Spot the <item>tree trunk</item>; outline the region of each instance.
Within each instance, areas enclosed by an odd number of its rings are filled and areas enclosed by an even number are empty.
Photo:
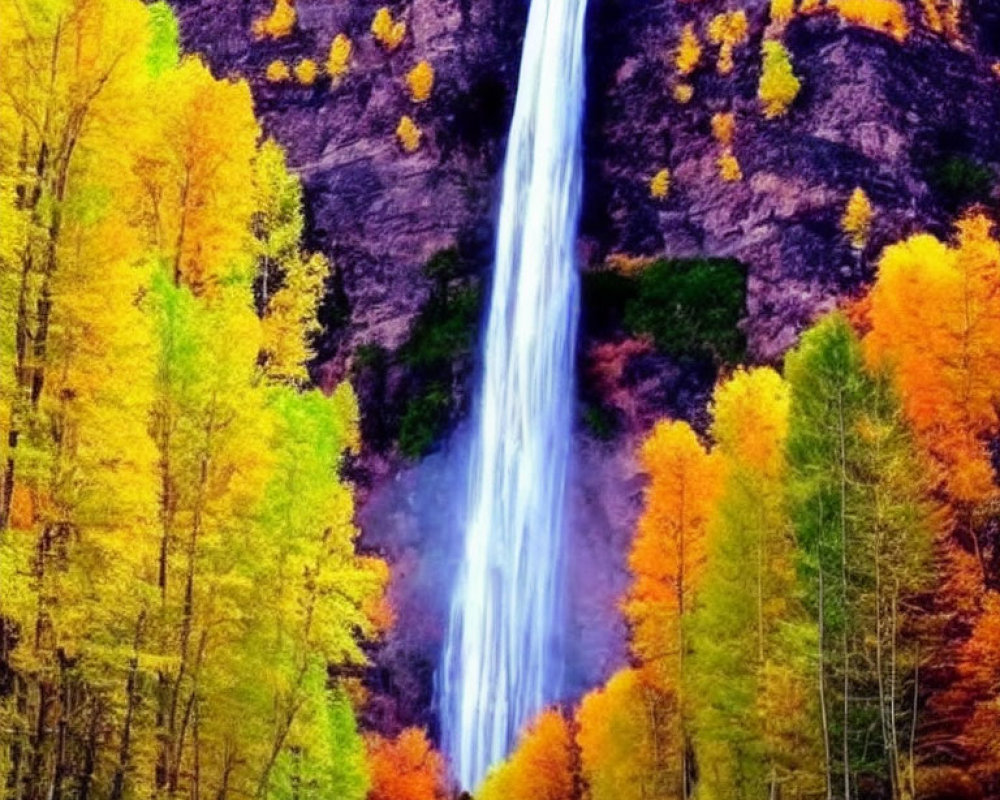
[[[133,721],[137,698],[136,688],[138,665],[138,654],[141,644],[142,631],[145,618],[145,611],[141,611],[138,617],[133,645],[133,653],[129,661],[129,666],[126,682],[126,707],[120,744],[118,762],[113,778],[109,800],[121,800],[124,794],[125,780],[131,758],[131,741]]]

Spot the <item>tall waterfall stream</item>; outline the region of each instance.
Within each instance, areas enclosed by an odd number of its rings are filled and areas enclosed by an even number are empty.
[[[569,452],[579,285],[574,253],[582,174],[580,135],[584,96],[583,34],[586,0],[532,0],[523,48],[516,103],[506,152],[492,289],[484,348],[483,374],[469,473],[469,495],[462,565],[453,597],[440,678],[440,704],[444,747],[464,788],[474,789],[492,764],[506,756],[519,729],[560,693],[563,669],[564,510]]]

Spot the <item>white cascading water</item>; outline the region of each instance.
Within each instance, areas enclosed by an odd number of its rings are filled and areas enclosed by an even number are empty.
[[[506,152],[493,282],[485,342],[483,383],[471,462],[464,558],[453,600],[441,672],[440,703],[444,746],[463,788],[474,789],[492,765],[506,756],[519,729],[559,693],[562,677],[564,508],[571,421],[576,330],[579,304],[575,249],[582,172],[580,133],[584,94],[583,34],[586,0],[532,0],[522,54],[516,103]]]

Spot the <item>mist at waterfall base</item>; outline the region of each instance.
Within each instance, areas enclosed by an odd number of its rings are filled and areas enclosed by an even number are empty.
[[[396,619],[375,659],[380,676],[364,712],[367,727],[392,733],[409,724],[427,728],[438,743],[442,742],[435,688],[449,620],[452,593],[464,554],[470,442],[474,430],[470,420],[464,422],[431,454],[378,487],[358,510],[363,546],[384,555],[393,566],[389,597]],[[627,630],[618,607],[630,580],[626,564],[629,542],[640,510],[644,482],[628,442],[609,444],[588,439],[578,419],[569,458],[565,547],[565,633],[563,702],[571,704],[627,663]]]
[[[443,745],[462,787],[475,788],[492,765],[506,756],[520,728],[564,691],[564,531],[580,284],[575,256],[582,173],[580,131],[583,108],[583,28],[586,0],[533,0],[530,8],[504,168],[493,277],[483,355],[482,379],[470,461],[464,552],[454,593],[440,672],[440,713]]]

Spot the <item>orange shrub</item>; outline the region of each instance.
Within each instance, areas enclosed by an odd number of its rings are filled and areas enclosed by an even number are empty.
[[[734,48],[746,42],[748,37],[748,22],[746,14],[743,10],[720,13],[710,21],[708,32],[710,41],[720,47],[717,68],[719,74],[726,75],[732,72],[734,66],[733,55]]]
[[[719,174],[722,180],[728,182],[737,182],[742,180],[743,176],[739,162],[730,148],[726,148],[717,160],[717,165],[719,170]]]

